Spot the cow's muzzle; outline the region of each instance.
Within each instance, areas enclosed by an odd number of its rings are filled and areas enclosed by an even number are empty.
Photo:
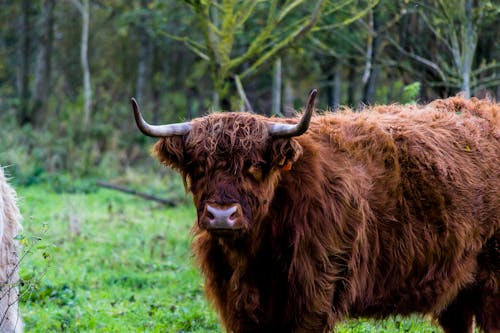
[[[244,228],[245,224],[241,205],[237,203],[231,204],[226,204],[222,205],[213,203],[206,203],[202,213],[199,219],[199,224],[201,228],[211,231],[223,231],[238,230]]]

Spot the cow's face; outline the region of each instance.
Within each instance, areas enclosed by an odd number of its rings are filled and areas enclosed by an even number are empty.
[[[196,119],[188,123],[161,125],[150,125],[143,119],[136,102],[132,98],[135,120],[140,130],[147,135],[161,138],[155,146],[154,153],[162,163],[175,169],[181,173],[188,188],[192,193],[197,210],[199,227],[219,235],[249,232],[266,216],[282,173],[289,171],[292,165],[302,155],[302,149],[294,137],[301,135],[307,130],[313,112],[317,91],[313,90],[310,95],[306,109],[301,119],[296,123],[275,122],[261,116],[245,113],[219,113]]]
[[[267,213],[281,174],[288,171],[292,165],[302,154],[302,148],[294,138],[276,138],[269,135],[267,118],[243,113],[220,113],[194,120],[189,134],[182,136],[173,136],[160,139],[155,146],[154,152],[161,162],[179,171],[184,178],[189,189],[192,193],[197,212],[199,227],[221,235],[235,233],[245,233],[262,220]]]

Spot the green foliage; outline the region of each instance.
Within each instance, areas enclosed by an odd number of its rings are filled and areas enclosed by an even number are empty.
[[[109,190],[100,190],[88,194],[76,193],[56,193],[44,184],[18,188],[24,220],[24,233],[17,239],[23,244],[25,253],[21,265],[20,275],[23,281],[21,307],[26,332],[222,332],[212,307],[207,304],[203,292],[203,280],[193,262],[190,247],[191,238],[190,229],[196,214],[190,205],[167,209],[150,202]],[[353,320],[340,324],[336,332],[342,333],[387,332],[440,332],[437,328],[418,318],[401,318],[397,317],[384,321]]]
[[[28,332],[55,332],[59,331],[82,332],[98,331],[115,332],[155,331],[180,332],[220,332],[215,316],[204,301],[201,278],[189,258],[190,226],[193,219],[193,210],[183,206],[169,210],[164,209],[155,204],[111,191],[102,190],[88,194],[58,194],[44,186],[32,186],[19,189],[24,216],[34,216],[24,221],[25,238],[29,238],[33,232],[43,245],[30,250],[22,261],[21,276],[25,286],[22,291],[21,309]],[[37,231],[44,222],[48,229],[41,235]],[[70,226],[71,220],[78,221],[80,227]]]
[[[174,39],[184,41],[189,48],[201,58],[209,62],[213,86],[221,101],[228,102],[235,90],[232,80],[237,76],[242,79],[256,75],[277,56],[279,52],[284,52],[310,32],[321,15],[326,0],[318,0],[311,11],[305,0],[286,1],[281,3],[274,0],[269,1],[239,0],[225,0],[223,1],[186,1],[193,9],[201,34],[201,40],[185,37],[168,35]]]
[[[414,83],[404,86],[402,95],[401,99],[401,103],[406,104],[415,104],[417,101],[419,94],[421,86],[420,82],[414,82]]]
[[[148,191],[155,190],[160,191],[161,187],[146,181],[148,175],[155,174],[169,175],[169,179],[177,179],[170,176],[173,172],[163,170],[153,163],[148,151],[153,141],[144,137],[133,128],[133,135],[125,135],[116,129],[121,121],[109,118],[104,115],[98,115],[101,120],[88,131],[84,131],[81,126],[80,114],[71,111],[79,109],[73,103],[63,105],[68,111],[61,114],[57,122],[50,122],[43,128],[34,128],[28,124],[20,128],[15,122],[2,122],[11,118],[0,116],[0,120],[8,130],[0,131],[0,165],[7,168],[7,172],[12,178],[13,184],[27,186],[41,184],[46,184],[58,192],[91,192],[97,189],[95,183],[97,179],[109,181],[119,179],[123,185],[130,185],[139,186]],[[123,180],[123,175],[134,172],[141,172],[145,175],[140,183],[134,182],[138,175]],[[181,185],[175,195],[180,198],[184,198]],[[135,125],[130,122],[126,126],[131,128]],[[183,182],[177,181],[177,185]]]
[[[375,332],[380,333],[407,332],[430,333],[440,333],[441,329],[424,320],[421,318],[414,316],[407,318],[398,317],[392,317],[384,321],[368,320],[351,320],[341,324],[336,331],[343,333],[371,333]]]

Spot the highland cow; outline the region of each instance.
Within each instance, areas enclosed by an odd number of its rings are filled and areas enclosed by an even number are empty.
[[[427,105],[397,105],[366,107],[361,113],[349,110],[312,116],[316,94],[312,91],[304,114],[298,119],[278,119],[245,113],[214,113],[182,124],[150,125],[144,120],[134,99],[132,103],[138,128],[146,135],[160,138],[153,151],[162,164],[178,170],[192,194],[198,217],[194,227],[194,253],[205,279],[206,296],[215,306],[227,332],[330,332],[338,322],[349,316],[383,318],[390,315],[423,314],[433,316],[447,333],[472,332],[474,320],[484,332],[500,332],[500,105],[489,101],[456,97],[435,101]]]
[[[18,333],[22,331],[22,324],[18,312],[18,301],[19,297],[18,286],[18,253],[17,242],[14,238],[20,230],[20,222],[21,216],[19,210],[16,205],[16,193],[9,185],[4,175],[3,168],[0,166],[0,332],[5,333]]]

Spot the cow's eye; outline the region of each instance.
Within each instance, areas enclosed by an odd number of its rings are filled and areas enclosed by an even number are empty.
[[[201,175],[204,175],[205,173],[205,167],[202,165],[198,165],[196,169],[196,172]]]
[[[261,182],[263,179],[263,168],[261,164],[251,164],[247,169],[247,173],[255,180],[259,182]]]
[[[206,170],[203,164],[195,163],[197,164],[192,163],[194,164],[190,164],[188,168],[189,169],[189,173],[192,179],[197,179],[205,175]]]

